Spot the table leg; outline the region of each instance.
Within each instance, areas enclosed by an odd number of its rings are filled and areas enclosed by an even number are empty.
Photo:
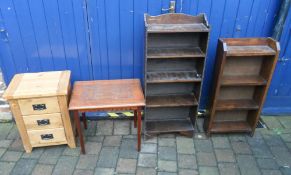
[[[137,112],[138,111],[134,110],[134,128],[138,127],[137,126]]]
[[[138,141],[137,145],[138,143],[137,147],[138,153],[140,151],[141,147],[141,124],[142,126],[141,119],[141,111],[139,107],[136,111],[137,111],[137,131]]]
[[[76,127],[78,134],[80,142],[81,150],[82,154],[85,154],[85,149],[83,135],[81,128],[80,120],[79,115],[79,113],[76,109],[74,112],[74,118],[76,126]]]
[[[83,124],[85,129],[87,129],[87,121],[86,116],[84,111],[82,114],[82,118]]]

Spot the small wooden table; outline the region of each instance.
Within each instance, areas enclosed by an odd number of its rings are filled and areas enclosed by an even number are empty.
[[[109,111],[134,110],[134,128],[137,124],[137,136],[138,134],[137,150],[140,151],[141,143],[141,110],[145,105],[145,101],[143,93],[139,79],[123,79],[121,80],[108,80],[86,81],[77,81],[75,82],[69,106],[69,110],[73,111],[75,123],[78,135],[80,140],[81,152],[85,155],[85,149],[84,145],[83,134],[81,130],[81,126],[80,122],[79,113],[80,111],[82,114],[82,119],[84,123],[84,128],[87,128],[85,112],[102,111]]]

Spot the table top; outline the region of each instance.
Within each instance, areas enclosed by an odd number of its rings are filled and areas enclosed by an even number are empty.
[[[138,107],[145,106],[145,101],[143,93],[139,79],[123,79],[119,80],[107,80],[85,81],[76,81],[74,85],[72,94],[69,106],[69,110],[85,110],[104,109],[117,108]]]
[[[67,70],[68,71],[52,71],[48,72],[28,73],[16,74],[13,78],[3,96],[4,98],[9,99],[29,98],[38,97],[43,97],[61,95],[67,95],[68,89],[70,82],[70,78],[71,72]]]

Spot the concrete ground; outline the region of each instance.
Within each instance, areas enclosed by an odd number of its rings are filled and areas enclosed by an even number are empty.
[[[153,174],[164,175],[193,175],[197,174],[204,175],[255,175],[259,174],[268,175],[291,175],[291,117],[264,117],[263,119],[269,128],[265,129],[258,129],[252,138],[245,134],[219,135],[214,135],[210,138],[206,138],[201,128],[202,120],[198,120],[197,132],[193,138],[188,138],[173,134],[161,135],[152,139],[143,142],[141,153],[136,152],[136,131],[132,126],[132,122],[127,120],[123,120],[92,121],[89,123],[89,127],[86,133],[86,155],[80,155],[80,148],[71,149],[64,145],[44,148],[35,148],[31,154],[25,153],[16,127],[13,123],[4,123],[0,124],[0,175],[9,174],[34,174],[38,175],[55,174],[65,175],[74,174],[94,175],[126,174],[140,174],[149,175]]]

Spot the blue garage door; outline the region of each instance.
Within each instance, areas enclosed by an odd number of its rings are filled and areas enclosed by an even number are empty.
[[[72,72],[72,80],[131,78],[141,78],[143,73],[144,47],[144,25],[143,16],[145,12],[151,15],[157,15],[168,12],[170,0],[0,0],[0,62],[6,83],[9,83],[15,73],[70,69]],[[271,35],[277,13],[281,4],[281,0],[176,0],[176,12],[194,15],[205,13],[209,21],[211,29],[205,75],[201,100],[202,108],[206,105],[211,85],[218,37],[266,37]],[[290,68],[280,63],[280,70],[286,69],[283,75],[290,73]],[[281,73],[276,73],[275,79],[273,87],[278,85]],[[285,87],[272,89],[278,89],[278,95],[285,95]],[[271,93],[270,97],[276,96]]]
[[[263,114],[268,115],[286,115],[291,114],[291,10],[289,10],[289,13],[286,19],[280,41],[281,48],[281,52],[273,78],[265,104],[263,112]]]

